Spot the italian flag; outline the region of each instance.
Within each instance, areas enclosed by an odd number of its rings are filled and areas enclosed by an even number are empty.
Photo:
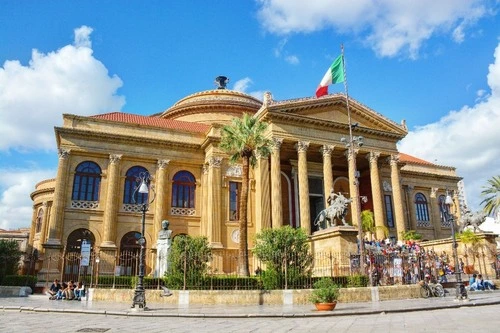
[[[320,97],[328,94],[328,85],[344,82],[343,56],[339,55],[334,61],[325,74],[318,87],[316,91],[316,97]]]

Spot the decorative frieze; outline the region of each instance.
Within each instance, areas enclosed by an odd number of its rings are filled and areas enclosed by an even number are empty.
[[[227,177],[241,177],[242,175],[242,166],[238,165],[234,165],[227,168],[225,175]]]

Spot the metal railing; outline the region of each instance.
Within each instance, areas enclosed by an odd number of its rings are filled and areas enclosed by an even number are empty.
[[[341,252],[319,252],[311,254],[312,259],[306,267],[297,267],[295,258],[275,258],[273,267],[261,261],[250,253],[249,262],[251,277],[237,276],[238,254],[236,250],[218,250],[214,252],[205,272],[194,271],[189,260],[184,263],[181,274],[167,274],[166,278],[155,273],[157,262],[157,253],[148,248],[146,252],[146,272],[144,284],[146,289],[158,289],[164,285],[178,289],[256,289],[269,288],[267,283],[274,281],[274,289],[293,289],[310,288],[317,277],[331,276],[343,284],[350,284],[349,280],[360,275],[371,276],[373,284],[388,285],[417,283],[427,274],[439,279],[440,270],[449,263],[449,258],[444,254],[439,254],[429,251],[396,248],[386,249],[379,249],[367,246],[366,255],[362,257],[357,254]],[[139,251],[135,250],[117,252],[107,250],[91,251],[89,266],[81,266],[81,255],[77,252],[71,252],[50,256],[44,256],[36,267],[39,281],[44,281],[48,286],[55,277],[62,281],[83,281],[87,287],[112,288],[134,288],[138,271]],[[54,272],[58,272],[59,276],[53,277]]]

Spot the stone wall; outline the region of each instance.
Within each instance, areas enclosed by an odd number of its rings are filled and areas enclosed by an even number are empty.
[[[202,290],[180,291],[172,291],[173,295],[169,297],[161,297],[162,291],[158,290],[146,290],[146,303],[183,304],[215,305],[219,304],[232,305],[230,304],[247,305],[299,305],[310,304],[309,297],[312,290],[283,290],[261,291],[255,290],[245,291],[241,290],[235,291],[206,291]],[[388,286],[368,288],[345,288],[341,289],[338,301],[343,303],[362,302],[372,301],[420,298],[419,285],[403,285],[401,286]],[[95,301],[132,302],[134,290],[128,289],[89,289],[89,300]]]

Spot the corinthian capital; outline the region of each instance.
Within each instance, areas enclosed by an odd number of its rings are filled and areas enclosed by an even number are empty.
[[[323,145],[320,149],[321,154],[322,152],[323,157],[330,156],[335,147],[335,145]]]
[[[366,156],[366,157],[371,163],[375,163],[377,162],[379,157],[380,157],[380,152],[376,151],[370,151]]]
[[[165,169],[168,165],[170,161],[171,160],[163,159],[157,161],[157,165],[159,169]]]
[[[299,141],[298,143],[297,141],[296,148],[299,153],[301,153],[306,152],[309,147],[310,143],[310,142],[303,141]]]
[[[211,157],[208,161],[209,167],[215,167],[220,168],[222,163],[223,158],[222,157],[214,156],[215,157]]]
[[[70,153],[70,149],[59,148],[58,150],[58,154],[60,159],[64,159],[68,158]]]
[[[272,140],[272,147],[271,147],[273,151],[279,151],[283,142],[283,138],[273,137]]]
[[[111,164],[113,164],[117,163],[121,160],[122,156],[121,154],[110,154],[109,156],[109,160]]]

